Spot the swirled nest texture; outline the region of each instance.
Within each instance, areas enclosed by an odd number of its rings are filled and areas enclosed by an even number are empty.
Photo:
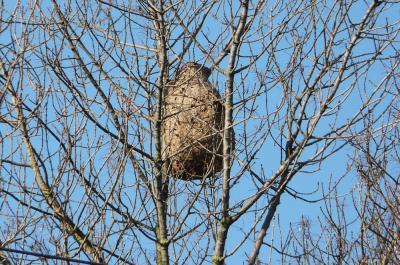
[[[165,89],[164,98],[165,102],[164,115],[164,121],[162,129],[163,137],[163,154],[170,162],[171,170],[174,177],[185,180],[201,179],[205,177],[214,176],[223,169],[222,142],[223,137],[224,109],[221,97],[208,80],[210,73],[210,69],[196,63],[187,63],[173,80],[168,83]]]

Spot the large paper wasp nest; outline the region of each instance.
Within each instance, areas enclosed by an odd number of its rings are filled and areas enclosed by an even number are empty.
[[[162,130],[163,134],[163,151],[164,157],[169,159],[171,167],[172,173],[174,177],[186,180],[199,179],[206,177],[210,177],[221,171],[223,167],[222,144],[223,135],[224,111],[221,98],[217,90],[214,89],[208,80],[210,73],[210,69],[195,63],[188,63],[183,68],[176,76],[173,80],[168,83],[164,92],[165,97],[164,122]]]

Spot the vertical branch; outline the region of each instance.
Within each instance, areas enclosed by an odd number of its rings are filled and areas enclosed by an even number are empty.
[[[253,250],[249,259],[248,264],[251,265],[255,264],[262,244],[265,236],[269,228],[278,206],[280,202],[280,198],[282,194],[284,189],[282,189],[273,199],[269,208],[270,208],[263,223],[257,239],[254,246]]]
[[[168,181],[162,155],[162,137],[161,132],[162,120],[163,90],[167,80],[167,68],[168,64],[167,53],[166,32],[163,7],[163,1],[160,1],[156,7],[151,3],[149,1],[149,10],[156,29],[157,39],[157,47],[160,72],[157,82],[157,99],[155,115],[155,146],[156,150],[155,161],[156,174],[155,181],[155,191],[152,193],[155,195],[157,216],[157,228],[156,233],[157,243],[157,264],[169,264],[169,260],[167,230],[167,205],[168,189],[167,185]]]
[[[233,131],[232,127],[233,123],[233,98],[234,76],[234,70],[237,58],[238,51],[242,37],[245,31],[245,27],[248,15],[249,1],[244,0],[241,4],[241,9],[242,9],[237,29],[233,31],[234,36],[231,44],[228,68],[226,72],[226,80],[225,95],[226,99],[224,104],[225,108],[224,134],[223,141],[223,157],[224,155],[223,163],[224,171],[222,189],[222,212],[221,221],[220,221],[213,259],[213,264],[224,264],[224,258],[225,247],[228,231],[232,221],[229,215],[230,185],[230,180],[232,161],[232,147],[233,145],[232,140]]]

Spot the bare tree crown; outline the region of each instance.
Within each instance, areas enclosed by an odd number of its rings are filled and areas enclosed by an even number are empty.
[[[22,0],[11,6],[11,1],[0,1],[0,264],[54,263],[109,264],[375,264],[399,264],[399,133],[400,1],[352,0],[329,1],[263,0],[222,1],[210,0],[97,0],[42,1]]]

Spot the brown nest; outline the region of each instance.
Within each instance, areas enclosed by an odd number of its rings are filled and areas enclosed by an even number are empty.
[[[223,137],[224,109],[221,98],[217,90],[214,89],[208,80],[210,73],[210,69],[195,63],[187,63],[172,81],[167,84],[164,95],[165,102],[164,115],[164,121],[162,129],[163,137],[163,153],[165,158],[169,160],[172,173],[174,177],[185,180],[199,179],[214,176],[223,169],[222,141]]]

